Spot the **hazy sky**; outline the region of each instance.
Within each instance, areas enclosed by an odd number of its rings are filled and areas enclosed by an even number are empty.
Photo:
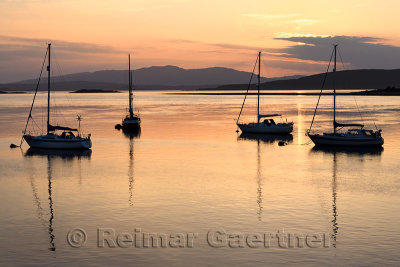
[[[96,0],[0,0],[0,83],[36,77],[39,73],[47,42],[52,42],[59,74],[106,69],[126,69],[128,52],[134,53],[134,68],[156,65],[175,65],[186,68],[197,68],[219,66],[251,71],[258,50],[264,50],[263,74],[268,77],[323,72],[330,56],[332,43],[339,43],[346,68],[400,68],[400,28],[397,23],[400,10],[400,0],[339,0],[335,1],[319,0],[239,0],[112,0],[108,1]]]

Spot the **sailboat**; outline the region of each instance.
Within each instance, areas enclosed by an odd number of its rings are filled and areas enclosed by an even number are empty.
[[[48,60],[48,64],[47,69],[48,75],[47,106],[47,131],[45,135],[32,135],[27,132],[27,128],[29,121],[32,117],[32,111],[37,93],[38,89],[37,85],[32,103],[26,124],[25,129],[23,133],[23,138],[27,143],[30,147],[34,148],[45,149],[89,149],[92,145],[90,137],[90,134],[86,136],[81,135],[80,130],[73,128],[62,126],[54,126],[50,124],[50,92],[51,86],[50,82],[51,76],[51,44],[48,44],[46,55]],[[80,123],[80,116],[78,116],[79,125]],[[61,135],[56,131],[62,131]],[[40,76],[39,81],[40,83]],[[75,136],[74,131],[76,134]]]
[[[136,131],[140,129],[140,125],[141,121],[140,117],[138,114],[134,114],[133,109],[133,102],[132,81],[132,75],[130,67],[131,66],[130,59],[130,54],[128,55],[129,61],[129,113],[122,121],[122,129],[126,131]]]
[[[242,106],[241,110],[237,119],[236,122],[237,125],[243,133],[271,134],[290,134],[293,130],[293,122],[286,122],[276,123],[273,118],[276,117],[283,116],[280,114],[260,114],[260,87],[261,65],[261,51],[260,51],[257,58],[258,62],[258,82],[257,105],[257,121],[255,122],[244,124],[246,123],[239,123],[240,116],[242,112],[245,101],[249,90],[247,90]],[[260,121],[264,118],[267,118],[262,121]]]
[[[333,104],[333,127],[332,132],[329,132],[321,134],[311,134],[311,129],[316,113],[318,107],[319,99],[315,109],[313,118],[311,123],[310,128],[306,133],[312,141],[317,146],[333,146],[356,147],[360,147],[383,146],[384,140],[381,135],[381,129],[374,131],[375,130],[364,129],[364,124],[360,124],[350,123],[352,124],[338,123],[336,120],[336,85],[335,87],[336,77],[337,45],[334,45],[334,56],[333,79],[333,95],[334,99]],[[346,127],[350,128],[345,132],[340,132],[341,129]]]

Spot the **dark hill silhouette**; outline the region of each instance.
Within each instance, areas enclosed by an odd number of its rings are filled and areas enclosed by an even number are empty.
[[[369,69],[367,70],[356,70],[338,71],[336,74],[337,76],[336,89],[372,89],[385,88],[388,86],[400,87],[400,69],[389,70]],[[321,88],[325,73],[302,77],[295,79],[279,80],[267,82],[261,84],[261,89],[266,90],[300,90],[321,89]],[[248,86],[245,84],[231,84],[217,87],[213,89],[222,90],[244,90]],[[328,73],[327,79],[324,88],[331,89],[333,84],[333,73]],[[255,85],[250,88],[252,89],[256,89]]]
[[[157,90],[196,89],[200,87],[214,87],[225,84],[240,83],[247,83],[252,73],[226,68],[218,67],[198,69],[185,69],[174,66],[152,66],[154,67],[142,68],[133,71],[134,83],[135,90]],[[53,77],[54,87],[58,90],[71,90],[90,89],[113,90],[127,90],[127,70],[103,70],[94,72],[84,72]],[[0,89],[9,91],[16,90],[32,90],[36,85],[37,79],[31,79],[18,82],[6,84],[0,84]],[[264,82],[279,79],[285,79],[301,76],[290,76],[278,78],[260,78]],[[45,90],[47,87],[45,80],[40,83],[40,90]]]
[[[152,66],[154,67],[142,68],[133,71],[134,81],[134,85],[152,85],[175,86],[213,86],[234,83],[246,83],[249,79],[251,73],[227,68],[218,67],[199,69],[185,69],[174,66]],[[102,71],[78,73],[53,77],[56,82],[99,82],[122,84],[127,83],[127,70],[102,70]],[[16,83],[34,83],[36,79],[22,81]],[[268,80],[262,77],[262,81],[267,81]]]
[[[165,66],[163,67],[156,67],[142,68],[134,71],[134,88],[137,90],[164,90],[197,89],[202,88],[208,90],[212,89],[221,90],[245,90],[251,73],[218,67],[202,69],[184,69],[173,66]],[[107,90],[127,90],[127,71],[121,70],[105,70],[103,71],[77,73],[54,78],[55,83],[54,87],[58,90],[98,89]],[[400,88],[400,69],[388,70],[372,69],[364,70],[350,70],[337,72],[337,89],[379,89],[391,86]],[[322,73],[313,75],[301,77],[297,76],[277,78],[263,78],[261,88],[264,90],[297,90],[320,89],[325,74]],[[0,85],[0,90],[7,91],[13,91],[34,90],[37,79],[33,79],[16,83]],[[329,72],[325,86],[326,90],[332,88],[333,80],[333,74]],[[46,90],[46,83],[44,78],[40,88],[42,90]],[[255,84],[250,88],[255,89]],[[254,83],[256,82],[255,76]]]

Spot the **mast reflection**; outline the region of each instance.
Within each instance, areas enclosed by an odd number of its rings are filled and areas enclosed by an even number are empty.
[[[293,136],[290,134],[279,134],[275,135],[269,134],[257,134],[241,133],[238,137],[238,141],[257,141],[257,166],[256,181],[257,185],[256,200],[258,208],[257,211],[257,218],[260,222],[262,220],[263,204],[263,188],[261,158],[261,144],[263,143],[272,144],[276,141],[285,141],[290,142],[293,140]]]
[[[337,213],[337,183],[336,176],[337,166],[336,151],[333,155],[333,168],[332,187],[332,214],[333,218],[331,222],[332,222],[332,235],[331,233],[332,243],[333,247],[336,248],[338,229],[339,229],[337,219],[338,214]]]
[[[261,143],[270,144],[274,144],[275,142],[284,141],[288,143],[293,142],[293,134],[261,134],[245,133],[241,133],[236,140],[241,141],[257,141],[257,176],[256,174],[257,190],[256,199],[258,207],[257,213],[257,217],[260,222],[262,220],[263,204],[263,187],[262,176],[261,169],[262,171],[261,160]]]
[[[50,251],[54,251],[56,250],[55,243],[55,237],[53,231],[54,231],[53,226],[54,212],[53,208],[52,191],[52,184],[51,179],[52,173],[50,156],[47,156],[48,162],[48,166],[47,170],[48,174],[48,190],[49,198],[48,196],[49,202],[50,215],[48,228],[49,238],[50,247],[49,248]]]
[[[263,186],[262,182],[261,165],[260,146],[260,140],[257,140],[257,178],[256,176],[257,182],[257,204],[258,206],[257,217],[260,222],[262,219],[263,203],[263,197],[262,186]]]
[[[338,198],[338,184],[337,177],[338,159],[342,156],[348,156],[353,158],[357,158],[361,160],[366,156],[380,157],[383,151],[383,147],[323,147],[319,147],[315,146],[309,151],[313,154],[317,154],[320,153],[333,156],[332,176],[332,180],[331,184],[332,188],[332,221],[331,219],[332,227],[331,240],[333,248],[336,248],[337,244],[338,230],[339,229],[338,218],[337,202]]]
[[[45,214],[44,210],[42,207],[40,198],[35,184],[33,171],[30,174],[30,183],[32,190],[33,198],[34,202],[37,207],[37,215],[39,219],[46,228],[49,236],[49,245],[48,249],[51,251],[56,251],[55,239],[53,223],[55,216],[52,189],[53,191],[52,174],[52,163],[55,159],[59,158],[63,161],[70,161],[76,158],[80,161],[81,158],[91,159],[90,158],[92,150],[50,150],[42,149],[30,148],[24,153],[24,157],[28,158],[39,157],[45,157],[47,160],[47,186],[49,206],[49,216],[48,220],[44,218]]]
[[[129,193],[129,199],[128,201],[130,206],[133,206],[133,194],[135,182],[134,177],[134,139],[136,138],[140,138],[141,132],[140,128],[137,130],[131,131],[125,130],[123,129],[122,131],[125,137],[129,138],[129,158],[128,173]]]

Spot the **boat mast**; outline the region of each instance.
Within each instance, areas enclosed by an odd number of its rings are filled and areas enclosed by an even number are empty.
[[[130,54],[128,55],[129,59],[129,114],[131,119],[133,116],[132,98],[132,75],[130,65],[131,61],[130,63]]]
[[[333,77],[333,82],[334,100],[334,108],[333,121],[333,125],[334,133],[336,133],[336,71],[337,47],[339,45],[335,44],[334,47],[334,60]]]
[[[257,120],[258,124],[260,120],[259,114],[260,116],[259,112],[260,108],[259,110],[260,96],[260,72],[261,56],[261,51],[259,51],[258,57],[258,61],[259,65],[258,66],[258,91],[257,108]]]
[[[48,64],[47,68],[48,74],[48,97],[47,114],[47,134],[49,134],[50,130],[50,84],[51,74],[50,70],[51,56],[51,52],[50,54],[51,48],[51,43],[49,43],[48,46]]]

